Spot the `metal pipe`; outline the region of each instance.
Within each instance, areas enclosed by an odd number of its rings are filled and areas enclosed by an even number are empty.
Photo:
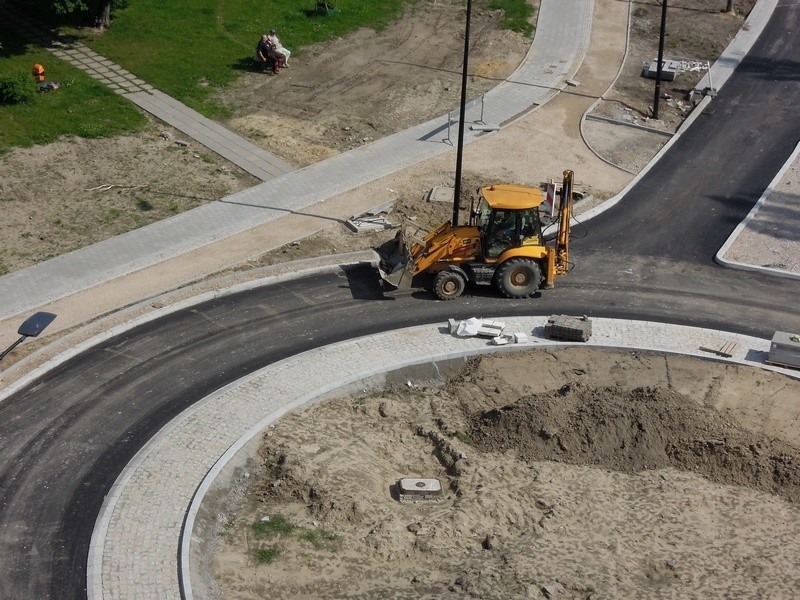
[[[458,226],[462,171],[463,158],[464,128],[466,105],[467,79],[470,35],[471,7],[471,0],[467,0],[464,53],[463,62],[460,107],[455,178],[454,189],[452,227]]]
[[[665,33],[667,10],[667,0],[663,0],[662,5],[661,27],[660,28],[659,43],[655,89],[654,95],[653,112],[652,118],[658,121],[659,115],[659,106],[662,72],[663,54],[665,37]]]

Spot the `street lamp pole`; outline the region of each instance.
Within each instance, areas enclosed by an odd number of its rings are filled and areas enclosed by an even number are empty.
[[[470,37],[471,5],[471,0],[467,0],[464,53],[463,62],[460,105],[457,150],[454,190],[452,225],[454,227],[458,226],[462,171],[463,155],[463,145],[466,102],[468,62]]]
[[[652,118],[658,121],[659,115],[659,109],[660,91],[662,75],[663,57],[667,9],[667,0],[662,0],[662,11],[659,41],[659,45],[657,63],[656,79],[654,97]]]
[[[6,349],[0,353],[0,360],[1,360],[28,337],[36,337],[56,318],[56,314],[45,312],[37,312],[22,323],[17,332],[21,337]]]

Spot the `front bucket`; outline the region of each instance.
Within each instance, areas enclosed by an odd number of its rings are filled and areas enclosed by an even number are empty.
[[[406,246],[403,242],[401,232],[398,236],[388,241],[379,247],[375,249],[380,258],[379,265],[379,272],[382,279],[391,285],[399,289],[410,289],[413,276],[413,261],[410,260]]]

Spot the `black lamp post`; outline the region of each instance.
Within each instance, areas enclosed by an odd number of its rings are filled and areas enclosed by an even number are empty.
[[[470,36],[471,4],[471,0],[467,0],[465,36],[460,105],[456,165],[454,189],[452,227],[458,226],[462,171],[464,127],[466,103],[467,79]]]
[[[658,121],[659,115],[659,107],[661,80],[662,76],[663,56],[667,9],[667,0],[662,0],[662,11],[659,41],[655,87],[652,118]]]
[[[45,312],[38,312],[27,319],[26,319],[18,329],[18,333],[22,336],[9,347],[0,354],[0,361],[19,344],[29,337],[36,337],[56,318],[56,314]]]

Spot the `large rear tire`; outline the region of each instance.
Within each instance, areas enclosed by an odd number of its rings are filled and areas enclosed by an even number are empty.
[[[538,264],[531,259],[515,258],[507,261],[500,266],[497,276],[496,284],[501,293],[510,298],[526,298],[535,294],[539,289],[541,282],[541,270]]]
[[[466,280],[462,275],[454,271],[442,271],[435,277],[434,290],[437,296],[443,300],[452,300],[462,295],[466,286]]]

